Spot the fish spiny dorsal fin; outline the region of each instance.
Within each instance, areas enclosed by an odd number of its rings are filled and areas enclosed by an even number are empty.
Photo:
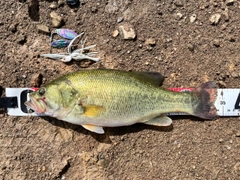
[[[156,72],[129,72],[136,75],[138,79],[140,79],[153,84],[157,86],[161,86],[164,80],[164,75],[163,77],[160,73]]]

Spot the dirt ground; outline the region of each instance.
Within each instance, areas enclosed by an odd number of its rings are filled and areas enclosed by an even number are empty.
[[[0,58],[0,86],[5,87],[33,87],[33,77],[41,73],[43,77],[43,84],[50,81],[63,74],[83,69],[105,68],[127,70],[160,72],[166,77],[162,87],[193,87],[198,86],[207,81],[212,80],[221,88],[239,88],[240,68],[239,62],[240,40],[240,2],[236,0],[170,0],[111,0],[107,1],[95,0],[86,0],[75,7],[69,7],[65,2],[54,10],[49,6],[59,1],[47,0],[29,0],[25,1],[3,0],[0,3]],[[105,128],[106,134],[100,135],[88,131],[79,126],[69,124],[49,117],[16,117],[8,116],[5,110],[0,110],[0,179],[30,179],[60,179],[65,180],[90,179],[114,180],[121,179],[167,179],[171,180],[184,179],[240,179],[240,119],[236,117],[220,118],[214,121],[205,121],[179,116],[174,118],[173,127],[163,129],[140,124],[126,127],[110,128]],[[87,60],[81,61],[73,61],[67,64],[38,56],[49,51],[49,34],[38,32],[37,25],[44,25],[54,31],[50,15],[53,10],[62,16],[64,23],[59,27],[71,29],[78,33],[84,32],[87,39],[87,45],[97,44],[96,50],[102,63],[95,63]],[[121,35],[113,37],[113,32],[126,23],[132,25],[136,34],[136,38],[132,40],[124,40]],[[53,49],[54,52],[64,51]]]

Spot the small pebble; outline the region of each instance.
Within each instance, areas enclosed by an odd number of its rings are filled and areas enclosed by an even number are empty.
[[[176,13],[176,18],[181,19],[183,16],[181,13]]]
[[[222,143],[223,141],[223,139],[221,137],[219,140],[219,143]]]
[[[225,2],[227,6],[233,5],[234,4],[234,0],[226,0]]]
[[[24,75],[21,76],[23,77],[24,79],[28,76],[24,74]]]
[[[44,166],[42,166],[42,172],[45,172],[46,171],[46,167]]]
[[[114,30],[112,34],[112,35],[114,38],[118,36],[119,32],[118,30]]]
[[[240,137],[240,131],[236,132],[235,136],[238,137]]]
[[[66,0],[58,0],[57,4],[58,2],[58,6],[60,6],[64,5],[65,1]]]
[[[231,75],[233,78],[238,78],[239,76],[240,75],[236,72],[232,72]]]
[[[155,39],[151,38],[147,38],[149,39],[146,39],[145,43],[146,45],[155,46],[156,44],[156,43]]]
[[[225,82],[221,81],[218,81],[218,84],[222,87],[226,87],[227,86]]]
[[[42,83],[43,79],[43,78],[42,74],[38,73],[34,74],[33,73],[30,83],[32,87],[40,87]]]
[[[50,6],[51,9],[57,9],[58,6],[57,1],[56,3],[55,1],[51,3]]]
[[[183,5],[183,1],[181,0],[174,0],[174,4],[179,7],[182,7]]]
[[[193,23],[196,21],[197,17],[196,13],[195,15],[194,13],[190,18],[190,22]]]
[[[93,6],[91,9],[92,14],[93,13],[97,13],[98,9],[97,7]]]
[[[192,52],[194,51],[195,47],[193,44],[187,44],[188,49]]]
[[[124,24],[120,26],[119,27],[119,31],[123,38],[123,39],[128,40],[135,39],[136,35],[136,33],[133,26],[131,24],[125,23],[127,24]]]
[[[123,17],[119,17],[117,20],[117,23],[119,23],[123,21],[124,20]]]
[[[212,25],[217,25],[219,22],[221,18],[221,14],[217,13],[215,14],[214,14],[209,18],[209,22],[210,21]]]
[[[48,27],[44,25],[40,25],[42,24],[36,26],[39,33],[50,34],[50,31]]]
[[[60,27],[61,26],[63,22],[63,18],[57,13],[54,11],[50,13],[50,17],[52,18],[52,23],[53,27]]]
[[[213,45],[216,47],[220,47],[220,40],[218,39],[214,39],[213,41]]]

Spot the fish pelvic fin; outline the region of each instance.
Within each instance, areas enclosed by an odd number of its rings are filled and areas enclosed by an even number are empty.
[[[193,98],[192,102],[193,108],[193,115],[204,119],[215,119],[218,117],[216,108],[214,104],[217,96],[217,90],[214,82],[210,81],[203,84],[198,88],[196,88],[193,92],[192,90]]]
[[[170,126],[172,123],[172,119],[164,115],[162,115],[157,117],[156,117],[148,121],[144,122],[144,124],[152,125],[157,126]]]
[[[104,131],[102,127],[88,124],[86,124],[81,126],[88,130],[92,132],[94,132],[98,134],[104,134]]]

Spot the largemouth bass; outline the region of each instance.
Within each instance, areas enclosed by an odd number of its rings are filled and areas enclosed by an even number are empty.
[[[217,117],[216,109],[214,105],[216,94],[216,90],[213,82],[209,82],[205,83],[200,87],[191,92],[181,92],[183,93],[173,92],[159,87],[159,81],[151,75],[139,72],[129,72],[114,70],[84,70],[65,75],[43,86],[37,91],[30,93],[30,100],[24,103],[30,108],[38,113],[48,115],[67,122],[80,125],[89,130],[100,134],[104,133],[103,127],[111,127],[131,125],[137,123],[142,123],[159,126],[168,126],[172,124],[172,120],[164,114],[166,113],[173,112],[182,112],[205,119],[213,119]]]

